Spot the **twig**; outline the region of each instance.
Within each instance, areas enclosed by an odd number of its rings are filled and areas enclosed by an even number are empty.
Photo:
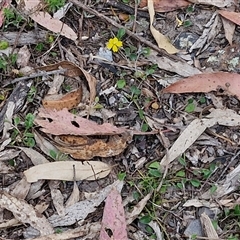
[[[130,6],[127,5],[119,1],[111,0],[107,0],[103,2],[110,6],[114,7],[121,10],[133,15],[134,13],[135,15],[136,10]],[[147,18],[149,19],[149,15],[148,12],[147,12],[140,10],[138,12],[138,16],[142,17]]]
[[[146,45],[153,49],[159,53],[172,59],[176,61],[179,61],[184,62],[182,59],[177,56],[171,55],[168,54],[165,50],[158,48],[158,46],[147,40],[146,39],[135,34],[131,31],[127,29],[120,24],[116,23],[115,21],[108,17],[104,15],[84,4],[76,0],[69,0],[69,2],[71,2],[75,5],[81,8],[90,13],[95,15],[100,18],[101,18],[110,24],[114,26],[119,29],[122,28],[123,28],[128,35],[133,38],[140,42],[141,42]]]
[[[39,71],[38,73],[30,74],[29,76],[19,77],[21,78],[16,78],[12,80],[10,80],[2,86],[4,87],[8,86],[8,85],[16,83],[22,81],[30,79],[37,77],[46,76],[53,74],[57,74],[66,72],[68,70],[66,69],[58,69],[60,70],[47,71],[49,72],[43,71]]]

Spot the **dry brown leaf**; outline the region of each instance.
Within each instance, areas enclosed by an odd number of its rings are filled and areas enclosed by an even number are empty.
[[[190,3],[188,1],[184,0],[154,0],[154,8],[156,12],[166,12],[173,11],[178,9],[187,7]],[[147,5],[147,0],[142,0],[139,5],[140,8],[146,7]]]
[[[40,108],[39,113],[36,119],[35,118],[35,123],[41,126],[43,132],[48,133],[55,135],[83,135],[87,136],[94,135],[110,135],[121,134],[127,131],[123,128],[118,128],[114,126],[109,123],[105,123],[100,125],[95,122],[75,115],[69,112],[65,109],[59,111],[48,109]],[[45,118],[45,120],[39,119],[41,118]]]
[[[77,106],[80,102],[82,98],[82,88],[80,88],[64,95],[60,94],[49,95],[45,96],[43,100],[42,101],[43,106],[46,108],[54,109],[59,110],[66,108],[69,110]]]
[[[74,181],[74,176],[76,181],[85,180],[94,180],[105,177],[111,172],[111,167],[105,163],[98,161],[87,161],[83,162],[75,161],[63,161],[59,162],[54,162],[37,165],[32,167],[24,172],[28,182],[32,183],[37,181],[40,179],[57,180]],[[74,175],[74,167],[75,168],[75,177]]]
[[[45,216],[41,214],[34,209],[32,205],[28,204],[25,200],[18,199],[4,192],[0,192],[0,208],[3,208],[8,210],[11,211],[16,219],[23,223],[27,223],[31,225],[35,229],[39,230],[41,235],[45,235],[54,233],[54,231],[52,227],[45,217]]]
[[[65,76],[72,77],[77,77],[79,76],[83,78],[83,80],[86,80],[88,84],[90,92],[90,102],[92,102],[95,100],[96,94],[96,88],[97,80],[91,75],[83,69],[68,61],[63,61],[58,63],[50,65],[37,68],[36,70],[49,71],[58,70],[60,67],[67,70],[64,74]]]
[[[229,20],[238,25],[240,25],[240,13],[229,11],[219,10],[218,13],[225,18]]]
[[[86,159],[91,159],[96,156],[103,157],[108,157],[115,156],[121,153],[127,146],[127,142],[131,140],[132,136],[129,132],[127,132],[120,135],[108,136],[99,138],[95,138],[76,136],[68,136],[70,135],[61,136],[55,138],[55,145],[61,152],[69,154],[74,158],[83,160]]]
[[[170,54],[174,54],[178,52],[180,51],[174,47],[170,42],[168,38],[162,34],[157,30],[153,27],[154,16],[155,14],[153,3],[153,0],[148,0],[148,9],[150,17],[150,30],[153,36],[157,43],[159,48],[164,49]]]
[[[234,73],[220,72],[217,72],[213,73],[205,73],[186,78],[187,79],[182,79],[166,88],[161,91],[164,93],[183,93],[202,92],[206,92],[224,90],[226,94],[228,94],[235,95],[239,100],[240,98],[240,74]]]
[[[42,26],[55,33],[59,34],[68,38],[72,40],[76,40],[77,39],[77,35],[69,26],[65,24],[57,18],[53,18],[48,12],[44,11],[40,11],[40,5],[41,1],[37,0],[34,1],[30,0],[24,0],[25,4],[19,4],[20,7],[24,7],[25,8],[21,10],[28,12],[30,18],[31,18],[35,21]],[[23,2],[21,1],[17,1],[21,3]]]

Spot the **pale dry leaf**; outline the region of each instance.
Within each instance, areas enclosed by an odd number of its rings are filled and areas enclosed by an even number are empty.
[[[74,41],[75,40],[77,39],[77,34],[67,25],[62,22],[58,19],[57,18],[53,18],[49,13],[45,11],[41,11],[40,1],[24,0],[25,4],[20,6],[23,6],[24,10],[28,12],[30,18],[31,18],[39,24],[44,27],[53,32],[61,35]]]
[[[27,46],[25,44],[24,46],[20,48],[17,55],[17,59],[16,61],[18,68],[22,68],[27,66],[29,63],[29,59],[30,61],[31,54]]]
[[[161,162],[162,167],[167,165],[173,161],[187,150],[198,138],[205,130],[205,129],[210,127],[216,124],[218,124],[226,126],[239,126],[240,124],[240,115],[239,115],[235,112],[233,110],[227,109],[221,110],[223,109],[213,109],[211,113],[204,118],[200,119],[196,119],[191,122],[188,126],[181,134],[171,147],[169,151],[168,156],[168,158],[166,154],[162,159]]]
[[[48,184],[50,189],[52,201],[55,208],[58,214],[58,215],[62,216],[65,215],[64,198],[60,190],[59,189],[59,181],[49,181]]]
[[[44,156],[35,150],[31,148],[23,147],[19,147],[19,149],[21,149],[30,159],[34,165],[37,165],[47,163],[49,162]]]
[[[102,223],[99,240],[108,240],[115,239],[128,240],[126,227],[126,223],[124,209],[122,203],[122,199],[120,194],[114,187],[109,194],[106,200],[103,214]],[[108,234],[107,230],[110,230],[112,233],[111,238]]]
[[[211,189],[207,191],[201,195],[201,198],[206,199],[217,199],[221,198],[226,195],[238,189],[240,185],[239,179],[240,173],[240,163],[235,169],[226,175],[225,179],[220,182],[215,184],[215,186],[218,188],[212,194]]]
[[[126,221],[127,225],[131,224],[138,216],[139,218],[139,215],[142,211],[151,197],[152,195],[152,193],[149,193],[134,206],[132,211],[130,212],[126,212]]]
[[[213,225],[212,221],[206,213],[205,212],[201,214],[200,219],[202,227],[206,235],[209,239],[218,239],[219,237]]]
[[[68,207],[69,207],[76,203],[80,200],[80,192],[77,184],[75,180],[74,182],[73,189],[71,194],[67,201],[66,200],[65,206]]]
[[[0,161],[0,171],[1,175],[5,174],[9,174],[13,172],[14,172],[14,168],[8,164],[7,164],[4,162]]]
[[[7,107],[6,112],[4,118],[3,130],[2,139],[6,139],[10,137],[9,136],[8,131],[13,128],[12,124],[12,120],[14,112],[14,110],[16,106],[14,102],[10,101],[7,103]]]
[[[98,236],[101,227],[100,223],[96,222],[92,223],[88,223],[79,227],[75,227],[74,229],[69,229],[65,231],[58,233],[56,233],[41,237],[37,237],[33,239],[35,240],[61,240],[76,239],[80,239],[84,240],[89,239],[97,239],[97,234]]]
[[[15,218],[21,222],[24,223],[30,224],[31,226],[39,231],[41,235],[45,235],[54,233],[54,231],[52,227],[48,221],[43,215],[38,212],[29,204],[26,201],[18,199],[4,192],[0,192],[0,207],[8,210],[12,212]]]
[[[0,161],[8,160],[13,159],[18,156],[21,151],[18,151],[14,149],[7,149],[3,151],[0,150]]]
[[[93,197],[79,202],[71,206],[66,208],[66,215],[64,216],[60,216],[56,214],[53,215],[49,218],[48,219],[50,223],[51,223],[53,227],[60,226],[69,226],[78,222],[85,219],[88,215],[90,213],[94,212],[98,206],[102,203],[109,194],[113,187],[115,187],[120,193],[123,186],[123,182],[118,180],[112,184],[107,186],[99,191],[99,193],[94,195]]]
[[[169,54],[174,54],[178,52],[180,51],[174,47],[170,42],[168,38],[162,34],[157,30],[153,27],[154,16],[155,14],[153,3],[153,0],[148,0],[148,9],[150,17],[150,30],[153,36],[157,43],[159,48],[166,50]]]
[[[236,25],[232,22],[227,19],[223,18],[222,19],[223,25],[226,39],[227,39],[230,45],[232,45],[233,36],[235,31]]]
[[[97,124],[97,123],[87,119],[79,117],[69,112],[65,109],[59,111],[48,109],[40,108],[39,113],[36,119],[35,118],[35,123],[42,127],[42,131],[46,133],[50,133],[54,135],[83,135],[87,136],[88,135],[110,135],[121,134],[127,131],[123,128],[118,128],[114,126],[109,123],[105,123],[101,125]],[[43,120],[40,118],[46,118]]]
[[[192,66],[185,62],[175,61],[165,57],[160,56],[159,57],[157,52],[152,50],[150,54],[146,57],[154,64],[157,64],[159,68],[167,71],[174,72],[181,76],[185,77],[194,76],[192,75],[200,74],[201,72],[200,70]],[[164,79],[164,84],[168,81]]]
[[[206,73],[200,74],[184,79],[182,79],[166,88],[161,91],[164,93],[183,93],[202,92],[206,92],[222,90],[227,94],[235,95],[239,100],[240,98],[240,82],[239,80],[240,74],[235,73],[219,72],[215,72],[213,73]]]
[[[28,194],[28,193],[30,189],[31,185],[26,179],[24,175],[23,178],[19,181],[17,181],[16,186],[16,187],[12,189],[13,190],[9,192],[12,196],[17,198],[20,199],[25,199]]]
[[[94,180],[106,177],[110,172],[111,168],[108,164],[98,161],[87,161],[83,162],[75,161],[63,161],[59,162],[54,162],[37,165],[32,167],[23,172],[26,177],[28,182],[32,183],[37,181],[40,179],[54,180],[58,180],[73,181],[75,176],[75,181],[86,180]],[[74,177],[73,171],[74,167],[76,172]]]
[[[237,2],[234,0],[187,0],[190,2],[197,4],[212,5],[220,8],[227,7],[234,5]]]
[[[36,141],[37,146],[41,149],[42,152],[43,150],[43,154],[44,153],[48,156],[53,157],[51,156],[51,152],[53,152],[57,154],[55,155],[59,155],[62,153],[59,150],[48,141],[39,133],[35,130],[33,132],[35,141]]]
[[[55,74],[53,78],[53,81],[51,82],[49,87],[50,87],[47,93],[47,97],[49,95],[57,95],[60,90],[63,83],[65,79],[65,76],[60,74]],[[59,68],[61,69],[60,66]]]

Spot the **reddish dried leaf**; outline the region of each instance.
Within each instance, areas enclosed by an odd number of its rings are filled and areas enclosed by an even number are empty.
[[[154,8],[156,12],[167,12],[182,8],[187,7],[190,3],[188,1],[184,0],[154,0]],[[139,7],[142,8],[147,6],[147,1],[149,0],[141,0]]]
[[[37,68],[36,70],[49,71],[57,70],[60,68],[67,69],[67,70],[64,74],[65,76],[72,77],[77,77],[79,76],[83,78],[83,80],[86,80],[88,84],[90,92],[90,102],[92,102],[95,100],[96,94],[96,88],[97,80],[91,75],[83,69],[68,61],[63,61],[58,63],[50,65]]]
[[[240,13],[227,11],[221,10],[219,10],[218,13],[225,18],[233,22],[238,25],[240,25]]]
[[[200,92],[206,92],[224,90],[226,94],[228,94],[235,95],[239,100],[240,98],[240,75],[236,73],[217,72],[215,73],[207,73],[195,75],[185,79],[180,80],[177,82],[162,90],[163,93],[179,93]]]
[[[82,98],[82,88],[80,88],[76,90],[71,92],[64,95],[59,94],[49,95],[45,96],[45,97],[42,101],[43,106],[46,108],[54,109],[59,110],[66,108],[69,110],[77,106],[80,102]]]
[[[120,193],[114,188],[110,193],[106,200],[104,211],[103,215],[102,224],[100,235],[100,240],[109,240],[116,239],[127,240],[128,238],[127,236],[126,223],[124,210]]]
[[[105,123],[100,125],[95,122],[75,115],[69,112],[65,109],[59,111],[48,109],[40,108],[39,113],[36,119],[35,118],[35,123],[42,127],[41,131],[55,135],[69,135],[67,134],[74,135],[110,135],[121,134],[127,131],[123,128],[118,128],[114,126],[109,123]],[[46,119],[40,119],[44,117]]]

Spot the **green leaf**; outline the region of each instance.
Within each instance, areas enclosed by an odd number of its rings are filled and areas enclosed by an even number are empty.
[[[141,223],[146,224],[150,223],[152,220],[151,216],[147,215],[144,216],[139,219],[139,220]]]
[[[160,171],[156,169],[149,169],[148,174],[149,172],[150,176],[157,177],[161,177],[162,175]]]
[[[9,44],[7,41],[1,40],[0,43],[0,50],[4,50],[8,48]]]
[[[193,103],[189,103],[185,108],[185,112],[190,113],[194,112],[195,108],[195,104]]]
[[[117,37],[120,41],[121,40],[123,36],[124,36],[126,32],[124,28],[121,28],[118,30]]]
[[[217,188],[217,186],[216,185],[212,185],[212,187],[210,189],[210,194],[214,194],[216,192]]]
[[[184,186],[182,182],[178,182],[176,185],[179,189],[183,189]]]
[[[126,176],[126,172],[121,172],[119,173],[118,174],[118,179],[122,181],[124,180]]]
[[[178,159],[178,160],[181,165],[186,166],[186,162],[185,158],[181,157]]]
[[[181,170],[182,171],[178,171],[176,174],[177,177],[185,177],[185,171]]]
[[[50,157],[52,157],[55,161],[57,158],[57,152],[53,150],[51,150],[49,151]]]
[[[138,95],[136,96],[140,95],[141,91],[141,90],[134,85],[130,87],[131,93],[134,95]]]
[[[200,181],[196,179],[192,179],[191,181],[190,179],[190,183],[193,185],[191,186],[198,187],[201,185]]]
[[[148,168],[155,169],[160,169],[160,163],[157,161],[153,162],[148,166]]]
[[[35,117],[32,113],[28,113],[25,118],[25,124],[24,122],[26,129],[29,129],[33,127],[33,125]]]
[[[143,123],[141,129],[142,132],[147,132],[149,127],[150,126],[146,123]]]
[[[117,88],[121,89],[125,87],[126,86],[126,82],[125,79],[121,79],[117,81]]]

